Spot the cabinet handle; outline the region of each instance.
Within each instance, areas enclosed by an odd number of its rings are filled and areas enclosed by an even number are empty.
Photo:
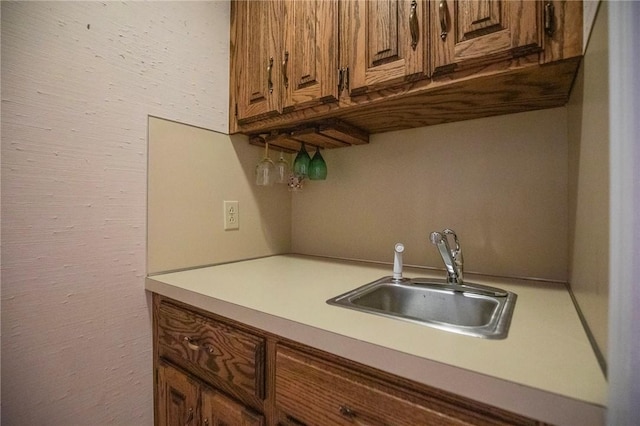
[[[208,418],[205,418],[203,422],[204,426],[208,426],[209,425],[209,421]]]
[[[344,67],[343,70],[344,70],[343,83],[343,89],[348,91],[349,89],[349,67]]]
[[[284,59],[282,63],[282,69],[284,88],[288,88],[289,81],[287,72],[288,66],[289,52],[285,51],[284,55]]]
[[[545,4],[544,13],[544,29],[545,33],[549,36],[553,36],[555,30],[554,19],[555,21],[554,12],[555,12],[553,2],[549,1]]]
[[[189,408],[188,416],[185,422],[185,426],[188,426],[191,422],[192,421],[194,416],[192,408]]]
[[[449,24],[448,14],[448,10],[446,0],[441,0],[439,4],[439,18],[440,22],[441,30],[440,38],[444,41],[447,36]]]
[[[419,33],[419,26],[417,14],[417,0],[412,0],[410,11],[410,15],[409,19],[411,38],[411,47],[415,50],[418,43]]]
[[[188,347],[192,350],[196,351],[200,349],[200,347],[197,341],[185,335],[184,340],[186,342]]]
[[[344,416],[350,418],[354,418],[356,415],[354,411],[352,409],[345,405],[341,405],[339,408],[339,412]]]
[[[269,62],[269,64],[267,68],[268,80],[268,87],[269,93],[272,93],[273,91],[272,70],[273,66],[273,57],[270,57]]]

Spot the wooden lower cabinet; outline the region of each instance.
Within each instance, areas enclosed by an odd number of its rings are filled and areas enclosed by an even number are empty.
[[[253,412],[242,405],[202,384],[191,376],[167,364],[161,363],[158,367],[157,400],[158,406],[156,424],[163,426],[231,426],[235,425],[242,426],[264,426],[264,417]]]
[[[155,426],[176,425],[202,426],[351,425],[379,425],[410,426],[433,425],[543,425],[538,421],[405,379],[301,344],[154,294]]]
[[[199,399],[200,388],[197,382],[187,375],[174,368],[165,364],[160,364],[157,369],[157,393],[156,397],[158,406],[156,413],[156,425],[177,425],[200,424]]]
[[[283,424],[300,425],[384,425],[405,426],[428,425],[496,425],[540,424],[534,421],[477,403],[430,390],[431,395],[423,393],[421,387],[408,384],[400,386],[391,379],[377,374],[370,375],[357,371],[339,359],[320,358],[305,352],[278,345],[276,360],[275,389],[276,406],[285,414]]]
[[[202,398],[202,405],[201,403],[202,412],[203,426],[211,425],[214,426],[231,426],[235,425],[242,426],[261,426],[265,424],[264,417],[251,411],[242,405],[226,397],[220,393],[209,389],[204,389],[201,394]]]

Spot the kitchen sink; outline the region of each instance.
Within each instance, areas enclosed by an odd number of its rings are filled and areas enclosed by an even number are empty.
[[[390,277],[385,277],[328,300],[328,304],[412,322],[456,333],[477,337],[493,339],[504,339],[507,335],[517,296],[513,293],[496,288],[470,283],[452,284],[434,279],[419,278],[395,280]]]

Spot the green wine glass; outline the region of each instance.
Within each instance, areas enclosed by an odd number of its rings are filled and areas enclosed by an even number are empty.
[[[325,180],[327,176],[327,166],[325,161],[320,153],[320,149],[316,146],[316,151],[314,155],[309,164],[309,168],[308,175],[309,179],[314,180]]]

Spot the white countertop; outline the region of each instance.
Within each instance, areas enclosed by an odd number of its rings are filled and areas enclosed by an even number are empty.
[[[568,292],[561,284],[511,279],[465,276],[466,281],[495,286],[514,292],[518,295],[508,337],[503,340],[491,340],[461,335],[407,322],[325,304],[328,299],[391,274],[391,266],[295,255],[282,255],[156,275],[146,278],[146,289],[264,330],[419,382],[554,424],[579,425],[603,425],[607,391],[607,384]],[[406,277],[444,277],[444,273],[405,268]]]

